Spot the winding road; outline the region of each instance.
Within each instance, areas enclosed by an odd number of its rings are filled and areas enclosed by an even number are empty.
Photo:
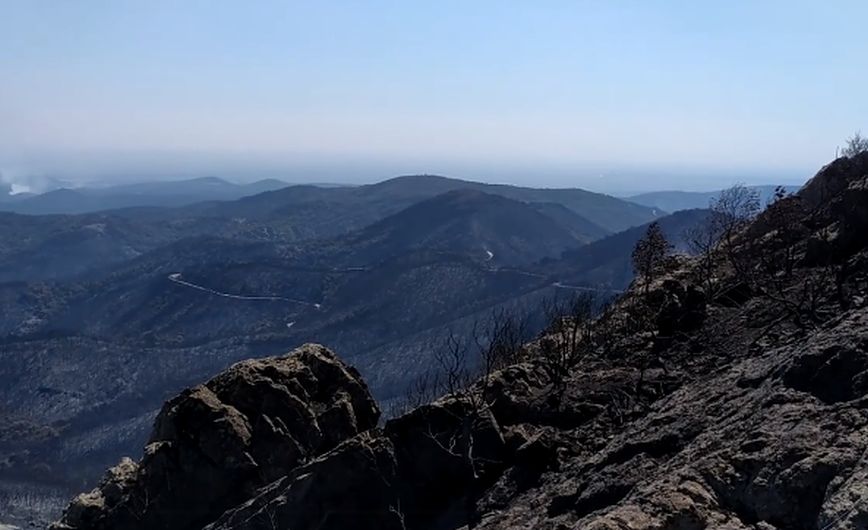
[[[262,301],[294,303],[314,308],[318,310],[323,306],[319,303],[279,296],[267,295],[243,295],[228,293],[200,285],[184,280],[181,273],[173,273],[168,275],[168,280],[178,285],[228,299],[244,301]],[[556,288],[576,291],[622,293],[623,291],[607,288],[572,285],[566,284],[560,281],[555,281],[549,285]],[[511,268],[499,267],[487,268],[490,273],[513,273],[539,279],[550,279],[550,277],[544,274]],[[343,269],[333,269],[329,272],[368,272],[370,267],[350,267]],[[494,257],[494,253],[486,249],[486,257],[485,262],[490,262]],[[289,322],[286,327],[291,328],[296,322]]]
[[[321,309],[321,304],[302,300],[278,296],[260,296],[238,295],[219,291],[209,288],[184,280],[181,273],[173,273],[168,275],[168,279],[173,283],[221,297],[237,300],[254,301],[277,301],[293,303],[309,306],[317,309]]]
[[[580,286],[565,284],[559,281],[552,283],[552,287],[558,288],[578,291],[593,292],[605,292],[621,294],[624,291],[609,288],[595,287]]]

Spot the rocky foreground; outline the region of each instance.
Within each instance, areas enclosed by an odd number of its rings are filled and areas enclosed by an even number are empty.
[[[524,360],[489,374],[467,391],[449,395],[377,426],[380,413],[359,375],[322,346],[308,345],[285,356],[239,363],[205,384],[189,389],[163,407],[141,461],[125,460],[109,471],[100,487],[73,500],[54,529],[132,530],[411,529],[502,528],[658,530],[731,529],[868,529],[868,169],[868,155],[838,160],[820,172],[793,201],[798,217],[779,224],[768,211],[742,234],[731,263],[717,263],[714,279],[702,278],[695,262],[683,264],[645,292],[631,292],[605,316],[615,325],[564,374],[543,354],[550,336],[525,347]],[[656,309],[651,318],[633,318],[631,298]],[[785,227],[800,226],[797,241],[782,236]]]

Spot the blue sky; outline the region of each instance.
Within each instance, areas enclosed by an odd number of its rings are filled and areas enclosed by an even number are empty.
[[[582,186],[600,189],[709,188],[728,181],[769,182],[802,180],[834,156],[836,145],[860,126],[868,129],[868,41],[863,33],[868,7],[865,1],[620,1],[520,2],[496,1],[376,2],[79,1],[6,0],[0,4],[0,169],[7,179],[49,174],[74,180],[215,174],[245,181],[260,176],[352,182],[425,172],[494,181]]]

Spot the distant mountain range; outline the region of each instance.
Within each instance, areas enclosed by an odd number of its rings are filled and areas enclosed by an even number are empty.
[[[39,195],[27,194],[9,195],[11,187],[0,188],[0,211],[34,215],[86,213],[142,207],[162,208],[184,206],[211,201],[231,201],[227,204],[200,205],[195,211],[202,215],[257,217],[280,214],[280,210],[313,203],[343,205],[348,203],[369,205],[369,210],[378,210],[382,213],[393,213],[415,202],[457,189],[471,189],[530,203],[556,203],[576,212],[597,225],[613,231],[621,230],[636,223],[644,222],[657,215],[646,208],[605,195],[578,189],[540,189],[473,182],[428,175],[397,177],[377,184],[361,186],[323,185],[291,185],[278,180],[264,180],[248,184],[236,184],[214,177],[123,185],[101,188],[92,187],[56,189]],[[230,203],[243,197],[248,199],[234,204]],[[365,225],[369,219],[359,219]]]
[[[11,187],[7,186],[6,190],[0,188],[0,210],[31,215],[50,214],[74,214],[140,206],[159,206],[166,207],[187,205],[196,202],[212,200],[230,200],[288,186],[285,182],[273,179],[263,180],[248,184],[236,184],[214,177],[206,177],[187,180],[169,181],[130,184],[107,187],[59,188],[39,195],[29,194],[10,195]]]
[[[716,191],[704,192],[660,191],[647,193],[626,197],[625,200],[638,204],[668,212],[675,212],[681,210],[708,208],[711,201],[720,194],[720,190]],[[757,191],[762,205],[766,204],[772,199],[778,185],[765,185],[749,187]],[[800,186],[783,186],[790,193],[798,190]]]
[[[104,268],[185,238],[211,236],[249,241],[293,242],[338,237],[372,225],[413,205],[451,191],[473,191],[491,196],[479,203],[491,203],[491,197],[502,197],[499,208],[512,208],[528,219],[532,218],[558,228],[539,231],[553,237],[557,232],[567,231],[553,250],[564,250],[566,240],[579,244],[658,218],[659,211],[608,196],[577,189],[547,190],[477,183],[431,176],[397,177],[374,185],[347,187],[290,186],[228,201],[204,201],[180,207],[155,206],[123,208],[79,215],[53,215],[34,218],[0,213],[5,222],[0,231],[0,281],[64,278],[80,274],[92,268]],[[160,184],[142,197],[175,199],[181,195],[172,192],[212,186],[224,190],[224,185],[210,179],[173,183],[168,191]],[[59,191],[25,200],[21,204],[34,205],[28,201],[39,199],[44,207],[50,198],[69,195]],[[126,188],[123,197],[137,197],[128,190],[149,190],[145,184]],[[543,255],[528,254],[539,259],[553,254],[547,252]],[[487,208],[492,215],[498,208]]]

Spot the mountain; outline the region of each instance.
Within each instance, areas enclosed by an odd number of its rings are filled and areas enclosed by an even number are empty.
[[[538,189],[504,185],[487,184],[435,176],[422,175],[400,177],[365,186],[324,188],[315,186],[294,186],[245,198],[234,202],[202,205],[197,211],[199,215],[256,219],[270,218],[299,223],[304,216],[322,214],[324,210],[338,217],[339,226],[358,229],[423,200],[456,190],[467,189],[528,203],[554,203],[562,205],[588,221],[610,233],[651,221],[659,215],[651,209],[609,196],[578,189]]]
[[[148,250],[173,240],[172,231],[169,227],[153,230],[125,219],[98,214],[89,214],[77,216],[29,216],[0,212],[0,282],[58,278],[71,276],[133,258]]]
[[[230,239],[284,243],[338,238],[376,223],[415,204],[452,191],[469,190],[505,198],[527,205],[541,213],[542,217],[527,211],[522,215],[554,221],[560,228],[539,232],[561,241],[548,247],[538,258],[566,249],[563,229],[570,231],[572,239],[584,243],[607,235],[625,225],[642,224],[656,217],[652,211],[611,197],[578,190],[541,190],[475,183],[438,177],[404,177],[369,186],[346,187],[292,186],[231,200],[199,202],[178,207],[150,206],[129,207],[77,215],[49,215],[34,219],[6,217],[10,222],[0,226],[0,281],[39,280],[68,278],[112,265],[185,238],[213,236]],[[277,180],[240,186],[216,179],[198,179],[190,181],[131,185],[103,190],[60,190],[10,203],[8,208],[36,212],[101,209],[111,205],[174,201],[197,189],[200,197],[209,189],[228,189],[234,193],[245,193],[280,184]],[[62,244],[66,254],[43,255],[41,249],[51,249],[54,243]]]
[[[495,184],[487,184],[450,179],[443,177],[423,175],[401,177],[383,182],[372,186],[368,193],[378,193],[388,197],[399,199],[408,195],[423,193],[440,194],[460,188],[468,188],[528,203],[556,203],[564,206],[591,222],[611,232],[615,232],[653,220],[659,214],[647,208],[605,195],[574,188],[564,189],[544,189]]]
[[[290,185],[276,180],[267,180],[241,185],[210,177],[181,181],[153,182],[98,188],[57,189],[38,195],[0,202],[0,210],[30,215],[71,214],[120,210],[112,213],[166,220],[199,217],[241,218],[262,221],[267,219],[274,222],[282,231],[292,232],[294,228],[302,237],[334,235],[369,224],[418,202],[450,191],[469,189],[529,203],[555,203],[563,206],[610,233],[650,221],[658,214],[650,209],[609,196],[576,189],[539,189],[479,183],[433,176],[406,176],[366,186],[340,186]],[[340,208],[348,210],[343,219],[322,220],[322,209]],[[341,214],[339,210],[328,213]]]
[[[347,362],[322,346],[307,345],[281,356],[240,363],[170,399],[158,412],[141,460],[122,459],[94,490],[73,500],[53,529],[264,530],[282,528],[421,530],[448,528],[747,529],[864,528],[868,513],[863,484],[867,450],[868,360],[868,153],[838,160],[823,169],[794,197],[763,213],[738,233],[709,274],[702,257],[677,259],[654,281],[644,277],[595,319],[580,311],[557,318],[536,340],[504,350],[504,341],[479,347],[484,362],[468,385],[455,382],[466,365],[447,364],[445,395],[418,393],[419,403],[377,427],[380,413],[363,381]],[[449,358],[461,360],[460,344]]]
[[[631,202],[669,212],[691,209],[703,209],[708,208],[712,200],[720,194],[720,190],[708,192],[662,191],[645,193],[628,197],[625,199]],[[755,190],[759,197],[761,206],[767,204],[771,201],[778,186],[771,185],[763,186],[749,186],[749,188]],[[789,194],[798,191],[799,186],[783,186]]]
[[[69,278],[88,273],[94,274],[163,246],[186,238],[206,236],[213,233],[221,233],[229,237],[247,234],[252,229],[242,223],[227,219],[182,219],[170,221],[147,220],[107,213],[93,213],[74,215],[43,215],[35,216],[0,212],[0,282],[19,281],[56,280]]]
[[[45,193],[24,198],[17,201],[5,203],[3,207],[6,211],[36,215],[40,215],[56,213],[80,213],[92,210],[99,207],[100,203],[99,199],[90,197],[78,191],[70,189],[57,189]]]
[[[237,184],[215,177],[203,177],[188,180],[145,182],[113,186],[106,188],[89,189],[88,192],[93,194],[114,195],[169,196],[181,196],[198,197],[198,200],[212,200],[222,198],[235,198],[283,188],[290,184],[276,179],[267,179],[245,184]]]
[[[129,184],[106,187],[85,187],[73,189],[61,188],[13,201],[0,202],[0,209],[7,211],[31,215],[60,214],[76,214],[142,206],[175,207],[203,201],[222,200],[233,200],[241,197],[279,189],[289,185],[275,179],[263,180],[248,184],[236,184],[214,177],[205,177],[187,180],[167,181]]]
[[[531,207],[552,220],[565,229],[577,240],[586,243],[600,239],[613,233],[597,225],[586,219],[574,211],[560,204],[551,202],[539,202],[537,203],[529,203]]]
[[[589,285],[606,285],[616,290],[625,289],[633,279],[633,272],[631,260],[631,253],[636,244],[646,233],[648,225],[642,225],[593,242],[581,248],[565,251],[560,260],[543,262],[540,266],[540,271],[546,271],[550,274],[556,274],[566,283],[579,283]],[[703,223],[709,215],[709,210],[683,210],[661,218],[657,221],[667,238],[674,246],[677,252],[689,253],[684,237],[685,231]]]
[[[468,189],[448,192],[413,205],[354,234],[339,241],[339,245],[352,256],[351,263],[361,264],[390,257],[414,249],[461,253],[477,257],[481,261],[513,265],[520,265],[535,262],[546,256],[557,257],[564,251],[584,244],[605,231],[558,205],[546,207],[563,215],[555,219],[540,212],[541,208],[502,197]]]

